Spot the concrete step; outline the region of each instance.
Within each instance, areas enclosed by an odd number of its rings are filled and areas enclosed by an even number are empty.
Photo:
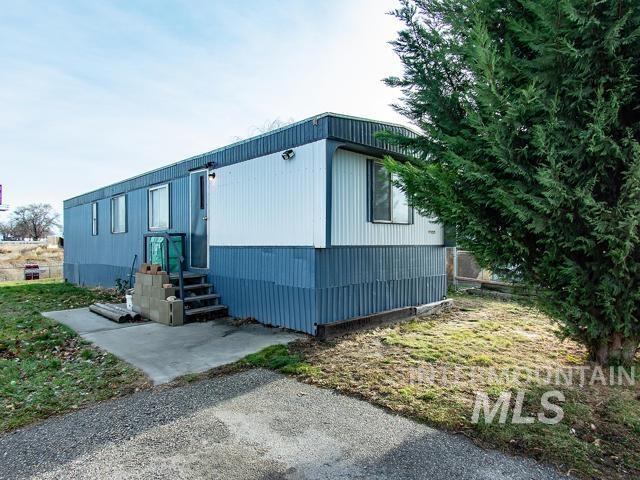
[[[221,297],[220,296],[219,294],[205,294],[203,295],[199,295],[187,297],[184,300],[185,303],[210,300],[217,300]]]
[[[208,305],[210,306],[198,307],[200,308],[185,309],[185,315],[189,317],[202,316],[227,316],[227,306],[223,305]]]

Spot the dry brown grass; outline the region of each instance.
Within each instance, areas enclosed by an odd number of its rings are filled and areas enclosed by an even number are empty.
[[[535,309],[528,306],[460,295],[453,310],[437,316],[420,318],[410,322],[355,334],[327,343],[312,341],[300,343],[290,348],[289,354],[298,358],[304,368],[292,369],[304,381],[360,397],[391,410],[448,430],[462,433],[485,445],[551,462],[560,468],[586,478],[640,478],[640,390],[639,385],[622,387],[580,386],[577,374],[572,386],[557,385],[554,377],[550,386],[544,380],[522,375],[526,371],[554,371],[558,366],[566,369],[586,364],[586,351],[573,341],[560,341],[550,320]],[[560,390],[566,395],[563,421],[556,425],[547,425],[537,422],[532,425],[471,423],[471,416],[477,392],[484,391],[493,399],[506,391],[526,391],[525,412],[534,416],[541,410],[540,399],[543,391]],[[588,371],[585,378],[590,379],[592,371]]]
[[[64,260],[64,253],[63,249],[56,246],[37,244],[34,245],[22,244],[16,245],[4,245],[0,246],[0,281],[18,280],[23,278],[23,269],[25,264],[32,263],[38,264],[41,268],[45,266],[52,266],[50,272],[51,276],[61,276],[62,272],[62,264]],[[44,273],[45,276],[49,275],[48,267]]]

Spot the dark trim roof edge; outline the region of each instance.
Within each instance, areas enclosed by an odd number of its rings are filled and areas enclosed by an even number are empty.
[[[105,198],[116,194],[184,176],[189,170],[213,161],[216,167],[226,166],[273,153],[283,149],[295,147],[325,139],[333,139],[361,145],[392,154],[403,154],[398,149],[378,140],[374,136],[374,132],[386,129],[411,136],[419,135],[410,128],[401,125],[334,113],[326,112],[262,134],[243,140],[146,172],[64,200],[64,209]]]

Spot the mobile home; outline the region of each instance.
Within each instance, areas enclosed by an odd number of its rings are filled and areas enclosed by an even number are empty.
[[[395,187],[380,162],[385,155],[403,159],[402,151],[376,138],[375,133],[383,129],[413,135],[409,129],[393,124],[327,113],[151,171],[64,201],[65,279],[75,284],[112,287],[117,279],[128,279],[132,264],[149,260],[150,245],[161,245],[165,255],[174,250],[183,256],[184,278],[197,278],[232,316],[254,318],[263,323],[315,334],[318,326],[399,308],[439,301],[446,295],[445,251],[442,225],[410,208],[402,191]],[[164,265],[176,277],[176,263]],[[191,286],[194,299],[204,293]],[[179,248],[169,244],[176,238]]]

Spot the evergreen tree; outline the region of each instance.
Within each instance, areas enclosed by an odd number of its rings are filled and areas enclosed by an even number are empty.
[[[387,159],[387,167],[397,174],[412,203],[420,212],[437,215],[443,223],[456,228],[458,245],[473,251],[481,265],[514,276],[539,290],[541,307],[560,323],[564,334],[585,344],[593,360],[604,364],[633,362],[640,340],[640,2],[616,0],[404,0],[393,13],[404,25],[393,45],[404,66],[403,76],[386,78],[387,83],[402,90],[402,101],[395,107],[423,132],[414,139],[385,133],[384,138],[408,148],[414,158],[404,164]]]

